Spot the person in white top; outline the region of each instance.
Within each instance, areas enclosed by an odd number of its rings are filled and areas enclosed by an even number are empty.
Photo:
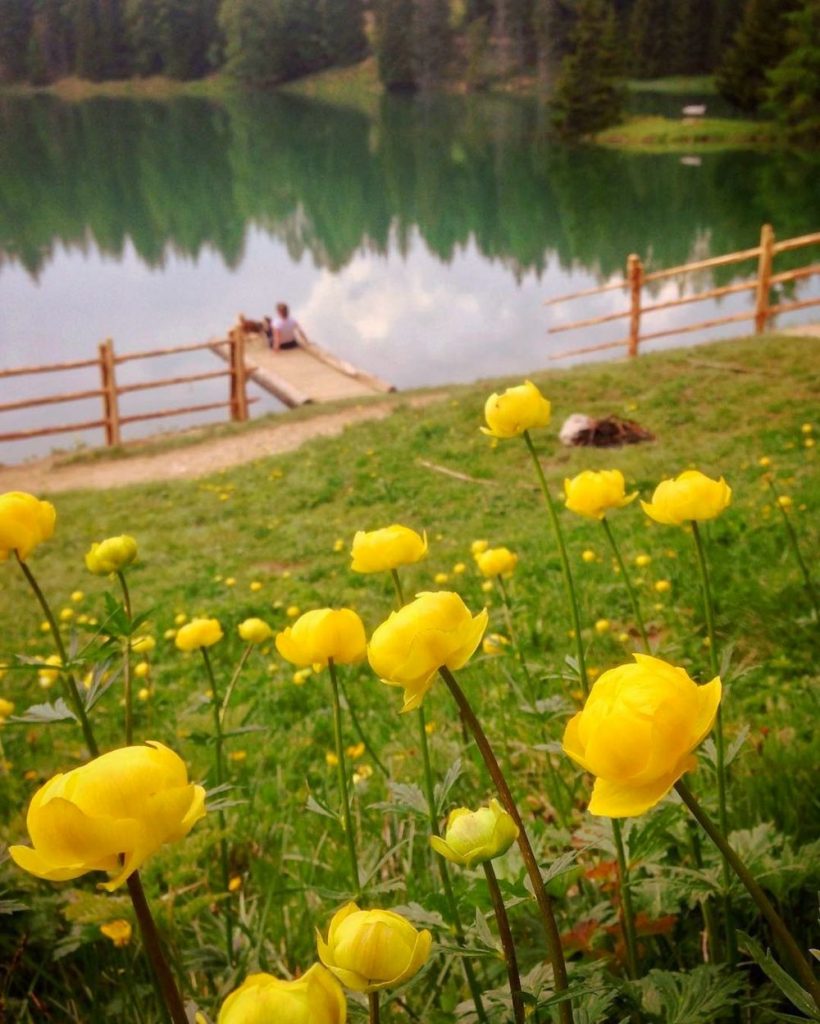
[[[272,329],[273,336],[271,344],[273,351],[298,347],[297,330],[301,330],[300,326],[294,318],[290,315],[289,308],[284,302],[276,305],[277,317],[273,320]]]

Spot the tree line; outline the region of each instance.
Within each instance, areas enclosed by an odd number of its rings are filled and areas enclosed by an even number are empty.
[[[160,74],[186,81],[222,71],[251,85],[268,86],[330,67],[350,65],[373,53],[382,83],[390,90],[441,89],[458,84],[474,90],[521,75],[534,76],[546,89],[558,85],[558,120],[570,134],[581,134],[613,122],[621,112],[621,79],[715,73],[721,93],[741,108],[754,112],[770,104],[790,124],[817,129],[820,111],[820,0],[0,0],[0,80],[45,84],[71,74],[94,81]]]

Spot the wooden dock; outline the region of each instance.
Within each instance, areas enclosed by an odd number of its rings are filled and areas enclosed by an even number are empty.
[[[245,364],[247,377],[276,397],[290,408],[309,403],[323,403],[343,399],[368,397],[394,391],[395,387],[339,358],[308,339],[302,330],[298,332],[299,347],[275,352],[270,349],[265,334],[247,329],[247,321],[232,328],[231,333],[239,331],[244,335]],[[229,357],[229,345],[227,341],[213,342],[212,349],[226,361]]]

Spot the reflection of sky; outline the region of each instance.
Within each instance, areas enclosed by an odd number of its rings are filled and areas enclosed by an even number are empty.
[[[311,338],[340,356],[402,388],[474,380],[486,376],[523,373],[551,366],[550,354],[625,337],[626,320],[598,329],[549,336],[546,328],[569,320],[623,310],[626,301],[620,289],[564,307],[544,307],[544,299],[601,283],[585,269],[563,270],[554,259],[540,275],[528,271],[516,280],[511,271],[479,254],[473,243],[458,251],[450,264],[443,264],[413,235],[405,258],[393,246],[387,258],[360,252],[339,273],[317,268],[309,257],[293,263],[283,244],[259,229],[249,229],[241,265],[230,271],[216,252],[206,248],[195,260],[169,254],[162,269],[150,269],[128,248],[121,259],[102,256],[91,246],[84,252],[59,249],[36,283],[20,266],[6,266],[0,274],[0,365],[7,367],[95,357],[99,341],[112,336],[118,353],[202,342],[223,335],[240,312],[255,318],[272,311],[276,301],[287,301]],[[122,414],[227,399],[227,378],[122,397]],[[128,363],[118,369],[119,384],[220,368],[220,362],[207,351]],[[48,423],[98,419],[97,400],[90,403],[52,406],[0,416],[0,433]],[[3,402],[36,394],[98,387],[93,368],[89,375],[47,375],[3,381]],[[655,313],[645,319],[645,331],[725,315],[748,308],[746,295]],[[100,443],[101,430],[75,435],[70,433],[0,445],[0,461],[11,461],[79,442]],[[171,419],[125,426],[125,439],[187,424],[185,420]],[[680,292],[677,282],[667,282],[651,295],[652,303],[674,298]],[[254,389],[259,398],[253,414],[280,407],[271,397]],[[709,337],[741,333],[751,326],[744,322],[711,331]],[[651,348],[703,339],[697,334],[647,344]],[[815,280],[810,294],[820,294],[820,281]],[[221,409],[209,418],[226,419]],[[603,357],[620,357],[619,349]],[[710,287],[702,279],[696,289]]]

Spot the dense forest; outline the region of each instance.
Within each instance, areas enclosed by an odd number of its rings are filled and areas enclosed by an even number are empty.
[[[747,112],[769,107],[807,134],[820,129],[820,0],[0,0],[0,81],[46,84],[71,74],[94,81],[160,74],[186,81],[221,71],[251,85],[268,86],[333,66],[350,65],[373,53],[381,80],[391,90],[439,89],[455,86],[477,89],[526,75],[545,88],[555,88],[559,110],[577,135],[616,120],[620,110],[620,79],[715,73],[722,94]]]

